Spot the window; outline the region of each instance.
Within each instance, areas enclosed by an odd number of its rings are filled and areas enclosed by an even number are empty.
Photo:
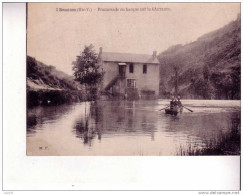
[[[132,88],[136,88],[136,80],[134,79],[127,79],[127,87]]]
[[[147,64],[144,64],[143,67],[143,74],[146,74],[147,72]]]
[[[129,73],[134,73],[134,65],[133,64],[129,64]]]

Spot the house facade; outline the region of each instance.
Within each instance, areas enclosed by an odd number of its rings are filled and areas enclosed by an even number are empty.
[[[102,90],[111,94],[114,96],[118,96],[122,98],[133,99],[154,99],[158,97],[159,91],[159,62],[156,55],[156,51],[154,51],[152,55],[138,54],[123,53],[103,52],[102,48],[100,48],[98,58],[98,62],[100,66],[102,71],[104,72],[104,76],[102,86]]]

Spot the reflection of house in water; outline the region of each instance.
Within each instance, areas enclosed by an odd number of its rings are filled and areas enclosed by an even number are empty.
[[[92,141],[98,134],[98,139],[101,140],[101,133],[99,129],[98,129],[96,124],[93,124],[92,119],[88,115],[87,118],[83,120],[77,121],[74,127],[75,132],[77,137],[82,139],[84,144],[88,144],[90,146],[92,145]]]
[[[80,119],[77,121],[76,122],[74,126],[74,132],[76,133],[76,137],[82,139],[84,144],[88,144],[90,146],[92,145],[92,141],[96,136],[97,135],[99,140],[101,140],[101,131],[102,127],[100,125],[99,121],[102,120],[102,114],[99,107],[96,102],[91,102],[86,105],[88,107],[86,108],[85,109],[85,113],[81,113],[80,115]]]
[[[157,112],[152,112],[148,115],[148,111],[140,109],[140,105],[136,105],[135,101],[99,101],[97,102],[91,102],[87,107],[86,116],[82,112],[79,119],[75,124],[74,129],[76,136],[82,140],[84,144],[92,145],[93,140],[97,139],[101,142],[103,137],[109,137],[121,135],[131,136],[134,132],[139,132],[144,135],[150,136],[152,141],[154,138],[155,125],[157,118]],[[139,112],[135,110],[138,108]]]
[[[154,132],[156,129],[155,124],[158,116],[156,112],[150,112],[149,115],[147,110],[143,110],[143,105],[138,104],[134,101],[101,101],[97,104],[102,108],[102,120],[99,121],[99,124],[102,128],[101,132],[107,136],[109,133],[109,136],[113,135],[123,135],[130,136],[136,132],[139,134],[150,136],[153,141],[154,137]]]
[[[159,89],[159,62],[156,55],[156,51],[154,51],[152,55],[140,54],[121,53],[105,52],[102,51],[101,47],[98,58],[98,62],[104,72],[105,72],[103,82],[103,90],[110,93],[114,96],[125,97],[128,99],[153,99],[158,97]]]

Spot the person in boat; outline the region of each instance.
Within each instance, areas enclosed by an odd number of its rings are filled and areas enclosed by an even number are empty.
[[[176,102],[174,96],[172,96],[172,98],[170,102],[170,109],[171,109],[175,108],[173,107],[176,106]]]
[[[180,95],[179,97],[178,95],[177,100],[176,102],[179,107],[182,107],[182,104],[180,100]]]
[[[183,106],[180,100],[180,96],[178,96],[177,99],[176,103],[180,111],[181,114],[183,110]]]

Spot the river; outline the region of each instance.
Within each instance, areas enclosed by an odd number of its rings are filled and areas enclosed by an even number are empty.
[[[115,155],[113,156],[152,155],[178,155],[181,148],[191,147],[198,148],[205,148],[210,139],[214,139],[230,131],[230,126],[232,115],[240,113],[240,101],[218,100],[182,100],[183,105],[194,111],[192,113],[184,108],[183,113],[177,116],[166,115],[163,110],[158,111],[168,105],[169,100],[164,100],[144,101],[140,101],[108,101],[84,102],[70,105],[52,106],[39,106],[34,108],[28,109],[28,119],[26,146],[27,144],[27,155],[42,156],[55,155],[70,156],[68,155],[84,156],[91,155],[100,156]]]

